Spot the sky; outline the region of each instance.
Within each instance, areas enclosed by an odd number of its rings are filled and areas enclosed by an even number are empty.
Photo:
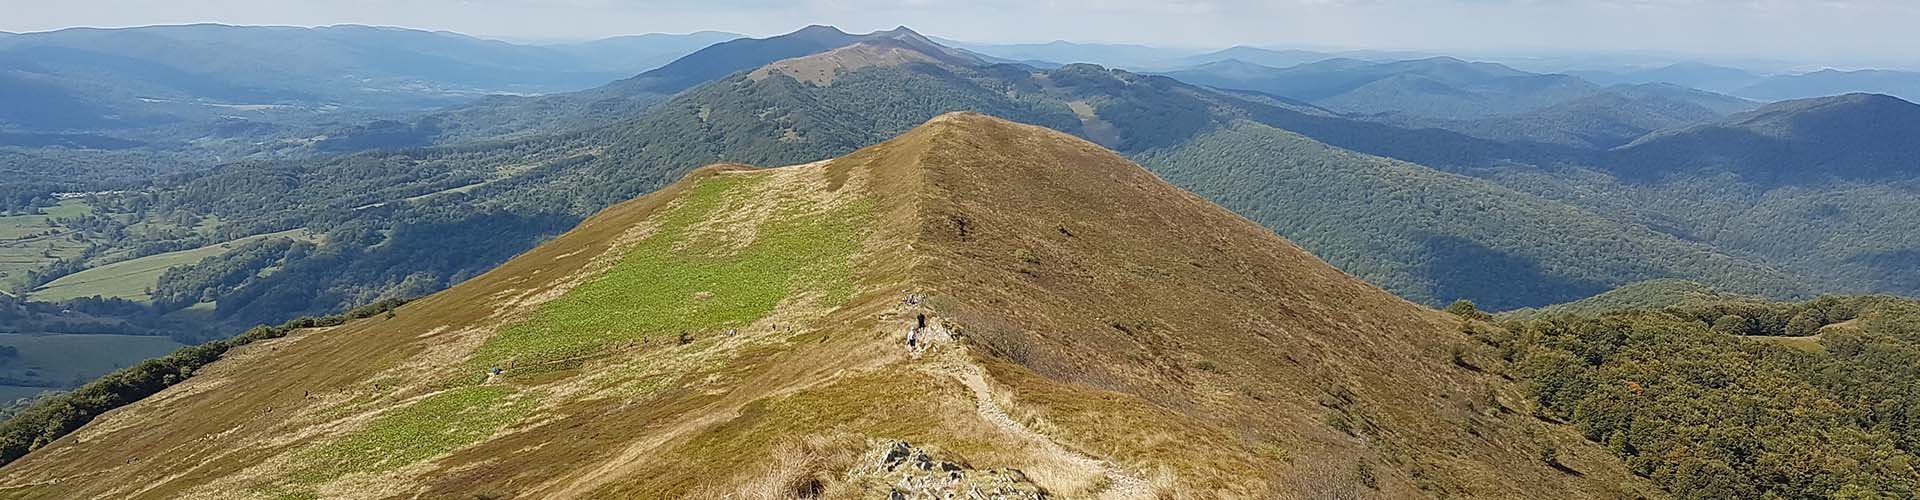
[[[1048,0],[281,0],[0,0],[0,30],[22,32],[77,26],[111,27],[206,22],[311,26],[350,23],[446,30],[513,40],[579,40],[624,34],[721,30],[761,36],[784,33],[808,24],[831,24],[855,33],[906,25],[930,35],[975,42],[1035,42],[1062,40],[1198,47],[1249,45],[1288,48],[1408,49],[1460,53],[1595,53],[1633,51],[1729,58],[1752,57],[1845,66],[1920,66],[1920,0],[1094,0],[1077,2]]]

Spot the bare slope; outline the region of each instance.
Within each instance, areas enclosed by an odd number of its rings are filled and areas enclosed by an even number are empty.
[[[178,386],[115,412],[0,470],[0,495],[12,498],[471,498],[884,497],[895,487],[926,493],[997,491],[1004,497],[1124,498],[1163,497],[1319,498],[1344,497],[1617,498],[1656,494],[1571,430],[1529,418],[1518,391],[1499,378],[1470,368],[1483,353],[1449,318],[1348,277],[1263,228],[1171,186],[1116,154],[1058,132],[970,114],[948,114],[890,141],[826,162],[769,170],[704,167],[663,191],[606,210],[580,227],[475,279],[382,316],[249,346]],[[927,324],[913,350],[902,339],[924,314]]]

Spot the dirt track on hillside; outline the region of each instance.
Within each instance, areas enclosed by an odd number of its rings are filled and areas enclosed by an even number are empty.
[[[963,384],[974,394],[978,413],[986,421],[1008,434],[1033,443],[1045,454],[1060,459],[1091,475],[1105,476],[1107,482],[1096,498],[1104,500],[1156,499],[1152,486],[1145,480],[1107,461],[1071,450],[1042,433],[1034,430],[1011,417],[999,404],[993,396],[992,389],[980,367],[968,360],[962,346],[952,342],[952,334],[937,317],[923,332],[920,347],[909,352],[916,359],[932,351],[934,367],[928,371],[953,378]]]

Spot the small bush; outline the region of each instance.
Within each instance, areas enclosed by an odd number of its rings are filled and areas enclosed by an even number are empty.
[[[1480,311],[1472,301],[1465,299],[1461,299],[1455,301],[1445,309],[1446,312],[1465,319],[1474,320],[1488,321],[1493,318],[1490,314]]]
[[[1378,489],[1378,480],[1370,464],[1365,462],[1361,462],[1356,465],[1354,474],[1356,482],[1370,489]]]
[[[1324,418],[1324,422],[1331,428],[1350,436],[1357,436],[1356,432],[1350,419],[1346,414],[1338,411],[1329,411]]]

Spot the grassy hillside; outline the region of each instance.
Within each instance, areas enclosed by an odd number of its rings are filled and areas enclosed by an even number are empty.
[[[1449,362],[1448,349],[1472,344],[1454,318],[1405,302],[1331,268],[1269,231],[1169,185],[1118,155],[1064,134],[975,115],[948,115],[890,141],[826,162],[776,169],[706,168],[652,195],[612,207],[546,244],[459,286],[374,317],[245,346],[157,395],[119,409],[0,470],[0,487],[22,498],[313,497],[440,497],[651,498],[800,495],[854,496],[963,493],[970,484],[1043,492],[1062,498],[1417,496],[1607,498],[1662,495],[1572,429],[1517,413],[1518,385]],[[889,465],[921,454],[932,471]],[[902,338],[924,318],[912,348]]]

